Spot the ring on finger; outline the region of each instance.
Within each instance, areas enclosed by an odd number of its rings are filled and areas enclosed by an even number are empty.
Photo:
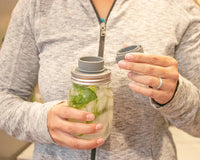
[[[162,84],[162,79],[163,78],[159,77],[159,81],[160,83],[159,84],[155,89],[159,90],[161,88]]]

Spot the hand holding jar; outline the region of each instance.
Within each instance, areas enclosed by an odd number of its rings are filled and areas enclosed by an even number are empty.
[[[63,102],[51,108],[48,114],[48,128],[51,136],[54,141],[59,145],[71,148],[78,149],[91,149],[96,148],[103,144],[107,137],[109,136],[112,124],[113,114],[113,94],[111,88],[109,87],[111,70],[104,68],[104,60],[100,57],[83,57],[79,59],[79,67],[72,70],[72,80],[73,84],[69,92],[69,103]]]
[[[101,130],[103,128],[102,124],[98,123],[93,123],[87,124],[89,123],[72,122],[67,119],[72,119],[78,121],[85,122],[89,122],[94,120],[95,118],[94,114],[69,107],[67,102],[63,102],[56,105],[49,110],[48,115],[47,125],[49,130],[49,132],[52,138],[56,144],[70,148],[77,149],[85,149],[89,150],[98,147],[104,143],[104,139],[102,138],[96,138],[89,140],[79,139],[73,136],[73,134],[89,134],[96,133]]]

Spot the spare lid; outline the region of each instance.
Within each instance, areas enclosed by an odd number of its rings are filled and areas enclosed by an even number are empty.
[[[126,54],[130,53],[139,52],[143,53],[143,49],[141,45],[131,45],[133,46],[129,46],[121,49],[117,52],[116,57],[116,62],[117,64],[120,60],[124,60],[126,55]]]

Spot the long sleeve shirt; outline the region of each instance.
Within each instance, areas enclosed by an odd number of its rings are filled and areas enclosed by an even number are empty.
[[[191,0],[150,0],[146,1],[140,0],[116,0],[107,20],[106,21],[106,32],[104,42],[104,58],[106,67],[111,69],[112,73],[112,81],[111,85],[114,93],[114,114],[112,130],[110,135],[103,146],[97,148],[96,160],[125,160],[129,159],[134,160],[177,160],[176,151],[171,134],[168,129],[168,121],[175,126],[194,136],[200,137],[200,16],[200,10],[196,4]],[[19,0],[13,12],[6,36],[0,54],[0,129],[4,130],[11,135],[19,139],[30,141],[35,143],[34,160],[90,160],[90,151],[86,150],[77,150],[59,146],[54,143],[49,134],[47,126],[47,114],[50,108],[62,100],[67,100],[69,89],[71,86],[71,69],[77,65],[78,58],[84,56],[97,56],[99,51],[100,37],[100,22],[92,5],[90,0]],[[145,53],[170,56],[175,58],[178,62],[179,76],[179,84],[176,92],[172,100],[164,106],[160,106],[150,99],[135,92],[128,87],[129,81],[126,72],[118,68],[117,64],[113,64],[117,52],[124,44],[128,45],[139,44],[143,46]],[[28,102],[34,88],[38,82],[44,103]]]

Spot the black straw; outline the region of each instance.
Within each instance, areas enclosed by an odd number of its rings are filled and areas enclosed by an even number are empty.
[[[97,148],[91,150],[91,160],[95,160],[96,154],[96,149]]]

